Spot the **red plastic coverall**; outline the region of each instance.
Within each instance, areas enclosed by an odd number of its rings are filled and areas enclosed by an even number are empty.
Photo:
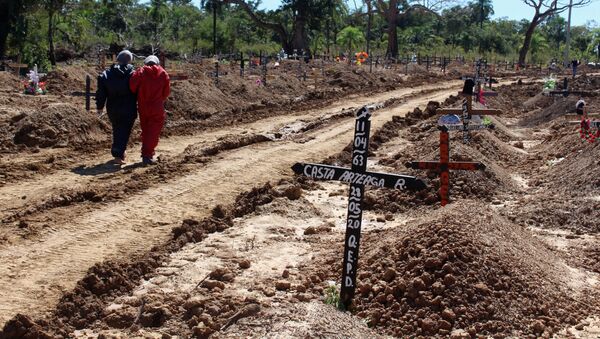
[[[132,92],[137,94],[139,116],[140,120],[142,145],[142,157],[153,158],[155,148],[158,144],[159,138],[165,119],[164,103],[167,99],[170,93],[170,80],[166,71],[161,66],[155,65],[150,66],[144,66],[134,72],[130,80],[130,88]]]

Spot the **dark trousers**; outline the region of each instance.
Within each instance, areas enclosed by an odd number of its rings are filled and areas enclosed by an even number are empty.
[[[111,149],[111,153],[113,157],[118,157],[124,159],[124,156],[132,129],[137,116],[137,112],[131,113],[118,113],[112,112],[108,113],[109,119],[112,125],[113,133],[113,141]]]

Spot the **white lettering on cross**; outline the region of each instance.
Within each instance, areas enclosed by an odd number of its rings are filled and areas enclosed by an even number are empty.
[[[308,170],[313,166],[309,165],[306,165],[304,168],[304,175],[308,177],[312,177],[312,175],[310,171]]]
[[[405,179],[398,179],[394,187],[396,189],[404,189],[406,188],[405,183],[406,185]]]
[[[355,235],[351,235],[348,239],[348,246],[354,248],[356,248],[357,242],[356,244],[356,239]]]
[[[364,137],[357,136],[354,140],[354,146],[357,147],[365,148],[367,143],[367,139]]]
[[[352,267],[351,263],[355,262],[354,261],[353,254],[354,251],[353,250],[349,250],[347,254],[347,260],[349,264],[347,271],[350,272]]]
[[[357,133],[364,132],[365,128],[365,124],[364,121],[358,121],[357,119],[355,127],[355,132]]]

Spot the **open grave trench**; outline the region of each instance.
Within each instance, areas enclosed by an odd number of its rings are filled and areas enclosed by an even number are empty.
[[[348,186],[292,177],[242,193],[231,206],[216,206],[209,217],[201,220],[187,219],[173,229],[171,239],[140,257],[95,265],[49,316],[38,320],[21,314],[9,322],[0,336],[62,337],[195,337],[284,336],[444,336],[468,338],[480,335],[535,337],[588,336],[597,333],[599,306],[597,257],[599,167],[600,146],[580,141],[576,126],[558,118],[551,120],[531,120],[568,107],[563,99],[535,98],[540,84],[499,86],[500,97],[490,100],[490,107],[500,108],[506,113],[494,120],[496,130],[474,132],[471,144],[463,145],[459,135],[450,138],[451,159],[481,161],[487,165],[485,172],[451,172],[450,206],[439,208],[437,174],[405,169],[405,161],[437,158],[438,133],[435,127],[434,108],[451,106],[457,99],[452,97],[442,104],[431,102],[425,110],[415,109],[403,117],[394,117],[372,136],[370,169],[392,173],[406,173],[428,178],[429,188],[417,194],[367,188],[357,295],[351,313],[341,313],[324,301],[335,295],[331,286],[339,283]],[[323,160],[327,163],[348,166],[350,146],[336,155]]]

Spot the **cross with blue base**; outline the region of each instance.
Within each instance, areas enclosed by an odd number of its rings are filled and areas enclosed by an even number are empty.
[[[464,143],[468,143],[470,139],[470,130],[480,128],[470,128],[470,123],[473,115],[500,115],[503,111],[496,109],[473,109],[473,100],[475,81],[472,79],[467,79],[464,84],[463,91],[458,94],[463,95],[462,108],[444,108],[436,110],[436,114],[443,115],[453,114],[462,116],[463,127],[458,130],[463,130],[463,139]]]

